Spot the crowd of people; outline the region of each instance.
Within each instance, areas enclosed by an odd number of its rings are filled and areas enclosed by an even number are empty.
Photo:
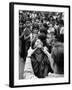
[[[26,79],[27,78],[41,78],[52,77],[52,76],[56,77],[63,76],[64,74],[64,13],[62,12],[51,12],[35,11],[21,11],[20,9],[19,14],[19,51],[20,61],[22,57],[23,61],[22,63],[24,63],[23,70],[21,74],[22,74],[22,78]]]

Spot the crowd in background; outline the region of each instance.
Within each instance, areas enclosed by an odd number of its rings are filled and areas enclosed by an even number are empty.
[[[19,14],[19,54],[22,59],[23,57],[24,63],[25,63],[29,48],[32,47],[30,48],[35,49],[38,43],[36,45],[36,41],[39,40],[42,42],[42,46],[44,47],[46,46],[48,50],[49,54],[50,53],[52,52],[52,48],[54,47],[56,43],[62,43],[63,45],[64,41],[64,13],[62,12],[51,12],[35,11],[21,11],[20,9]],[[41,73],[39,74],[40,71],[38,69],[38,74],[36,71],[35,74],[38,78],[41,78],[45,76]],[[51,66],[50,68],[49,63],[47,60],[45,65],[46,67],[46,63],[49,67],[48,67],[49,69],[49,71],[47,73],[50,71],[50,72],[54,72],[51,70]],[[35,64],[37,65],[35,61],[31,63],[33,64],[31,65],[35,65]],[[33,70],[37,71],[37,69],[35,70],[34,68]],[[32,59],[33,57],[35,58],[33,54]]]

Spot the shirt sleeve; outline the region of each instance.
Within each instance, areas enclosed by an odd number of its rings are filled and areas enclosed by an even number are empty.
[[[32,68],[31,59],[32,58],[28,57],[27,56],[25,65],[24,70],[24,74],[23,75],[24,79],[37,79],[37,77],[35,76]]]

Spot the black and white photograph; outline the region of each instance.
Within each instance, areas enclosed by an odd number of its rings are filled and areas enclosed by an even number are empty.
[[[19,79],[25,79],[30,78],[28,79],[35,78],[56,77],[63,77],[64,75],[64,13],[62,12],[48,12],[38,11],[40,12],[36,11],[19,11],[19,51],[20,49],[19,54],[19,58],[20,56],[19,63]]]
[[[70,7],[68,6],[56,6],[52,5],[32,4],[23,4],[15,3],[17,4],[12,3],[11,6],[12,4],[13,9],[9,9],[13,11],[11,11],[11,17],[13,17],[11,23],[12,24],[14,24],[10,26],[12,27],[11,30],[13,29],[12,33],[14,34],[11,38],[13,37],[13,41],[14,40],[12,44],[14,49],[11,54],[11,58],[13,55],[13,57],[10,62],[10,67],[12,71],[10,71],[10,80],[12,80],[11,86],[32,86],[43,85],[60,84],[69,83],[70,78],[69,76],[70,72],[69,68],[70,64],[69,55],[69,34],[70,29],[69,26],[70,21],[69,20],[69,11]],[[11,64],[12,62],[12,66]],[[12,16],[13,15],[15,16]]]

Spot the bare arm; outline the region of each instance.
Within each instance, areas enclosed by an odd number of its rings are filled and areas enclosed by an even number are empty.
[[[46,47],[45,46],[43,50],[44,52],[48,57],[50,62],[51,58],[51,55],[48,51]]]
[[[28,55],[26,59],[24,70],[24,76],[23,74],[25,80],[26,79],[35,79],[36,78],[37,79],[36,75],[35,77],[32,67],[31,60],[30,56],[32,55]],[[30,54],[30,53],[29,52],[29,54]]]

